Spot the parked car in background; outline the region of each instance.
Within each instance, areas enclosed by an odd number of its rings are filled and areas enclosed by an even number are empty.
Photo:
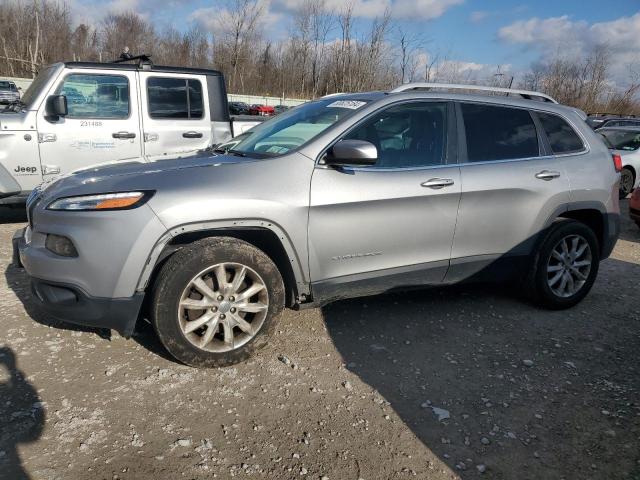
[[[572,308],[586,296],[596,279],[600,261],[610,255],[619,233],[618,168],[606,146],[575,109],[556,104],[552,98],[537,92],[469,86],[476,94],[451,93],[463,88],[455,85],[440,86],[442,91],[428,91],[434,84],[408,84],[391,91],[340,95],[309,102],[286,114],[272,118],[210,153],[155,164],[129,163],[102,166],[76,172],[32,193],[27,203],[28,226],[14,237],[14,252],[32,279],[33,300],[52,316],[85,325],[112,328],[129,338],[139,318],[149,318],[165,348],[181,362],[203,368],[241,362],[266,343],[284,306],[297,309],[318,306],[334,300],[381,293],[396,289],[458,283],[466,280],[517,281],[536,304],[552,309]]]
[[[149,60],[141,60],[138,64],[77,62],[59,63],[43,68],[20,100],[0,111],[0,204],[23,204],[32,189],[43,182],[78,169],[109,162],[128,161],[147,162],[194,154],[198,151],[226,141],[260,123],[261,119],[232,119],[228,111],[226,90],[222,73],[214,70],[152,65]]]
[[[0,80],[0,104],[9,104],[14,103],[20,100],[20,93],[16,85],[13,81]]]
[[[262,105],[258,104],[253,104],[255,105],[251,105],[249,112],[250,115],[271,116],[275,114],[275,110],[273,106]]]
[[[284,112],[293,107],[291,107],[283,105],[276,105],[278,106],[274,106],[274,114],[276,114],[276,115]]]
[[[229,102],[229,110],[230,114],[235,115],[248,115],[250,111],[250,106],[247,104],[243,102]]]
[[[589,116],[586,121],[589,126],[595,130],[598,129],[608,127],[640,127],[640,119],[632,116],[608,115],[601,116],[595,115],[597,116]]]
[[[640,184],[640,127],[603,127],[596,130],[604,138],[607,145],[611,150],[613,154],[620,157],[622,167],[620,185],[620,198],[625,198]]]

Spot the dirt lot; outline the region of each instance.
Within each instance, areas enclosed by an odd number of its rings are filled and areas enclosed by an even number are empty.
[[[1,334],[0,339],[0,479],[185,479],[245,477],[283,479],[476,479],[640,479],[640,309],[635,288],[640,275],[640,230],[623,216],[623,232],[613,257],[602,264],[599,278],[589,297],[572,311],[542,312],[499,287],[464,286],[338,302],[323,309],[285,313],[274,340],[254,360],[228,369],[198,371],[169,360],[147,324],[130,341],[103,332],[60,324],[33,311],[25,273],[10,266],[12,232],[23,224],[21,215],[4,211],[0,228],[0,262],[6,278],[0,285]]]

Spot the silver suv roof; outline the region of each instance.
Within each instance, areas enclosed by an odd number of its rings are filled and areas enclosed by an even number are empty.
[[[509,96],[518,96],[525,99],[547,102],[558,104],[556,100],[550,96],[540,92],[524,90],[484,86],[442,83],[420,82],[415,82],[402,85],[391,90],[390,93],[397,93],[415,90],[438,90],[461,91],[495,93],[503,93]]]

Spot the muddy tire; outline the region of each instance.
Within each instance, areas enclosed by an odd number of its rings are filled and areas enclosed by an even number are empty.
[[[151,320],[160,340],[170,354],[183,363],[196,367],[219,367],[231,365],[245,360],[265,344],[272,333],[284,306],[285,298],[283,280],[275,264],[264,252],[244,241],[228,237],[214,237],[197,241],[176,252],[163,266],[154,285],[151,309]]]

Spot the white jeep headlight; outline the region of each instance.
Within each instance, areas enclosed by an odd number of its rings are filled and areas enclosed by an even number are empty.
[[[122,210],[135,208],[145,203],[152,194],[151,192],[136,191],[132,192],[122,192],[90,195],[61,198],[54,201],[47,206],[47,210],[85,211],[100,210]]]

